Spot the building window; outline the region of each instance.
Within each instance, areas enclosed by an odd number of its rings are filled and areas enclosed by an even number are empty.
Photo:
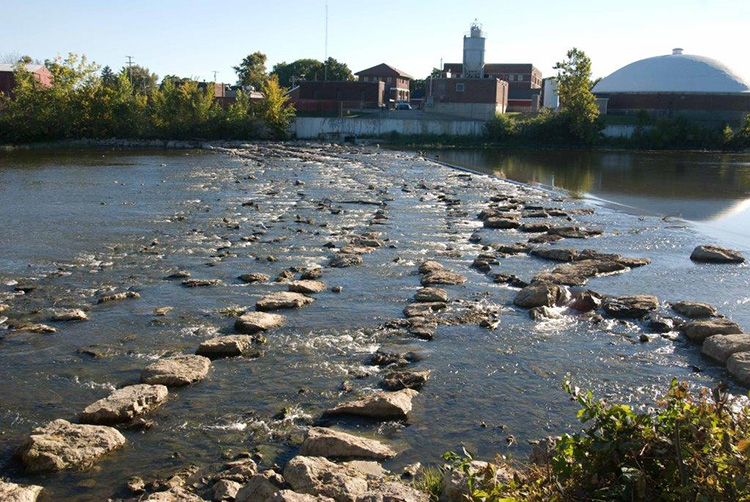
[[[524,76],[525,75],[522,74],[518,75],[518,80],[522,82],[523,80],[524,82]]]
[[[457,83],[455,88],[456,92],[464,92],[465,88],[465,84],[463,83]]]

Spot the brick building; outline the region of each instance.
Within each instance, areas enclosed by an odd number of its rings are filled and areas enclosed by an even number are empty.
[[[511,63],[505,64],[490,63],[484,65],[484,78],[494,78],[507,82],[509,86],[508,106],[506,111],[515,111],[522,112],[535,111],[539,109],[540,99],[542,88],[542,72],[531,64],[515,64]],[[444,76],[453,78],[462,76],[463,71],[463,63],[446,63],[443,68]]]
[[[433,79],[428,88],[428,96],[424,110],[480,120],[492,120],[495,116],[506,112],[508,104],[509,86],[508,82],[493,78],[443,78],[439,79]]]
[[[360,82],[368,83],[377,82],[383,82],[385,85],[385,104],[391,107],[397,102],[401,101],[410,102],[410,82],[414,78],[408,74],[389,65],[383,63],[376,66],[355,73]]]
[[[328,111],[374,109],[380,109],[385,103],[386,83],[382,81],[299,81],[297,86],[289,91],[288,95],[298,111]]]
[[[0,93],[7,95],[12,95],[12,90],[16,84],[15,77],[16,65],[12,64],[0,64]],[[27,71],[31,72],[34,76],[44,87],[52,87],[52,75],[48,69],[43,65],[35,64],[27,64],[25,67]]]

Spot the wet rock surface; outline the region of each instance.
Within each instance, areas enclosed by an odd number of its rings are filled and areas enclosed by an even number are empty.
[[[152,385],[141,384],[124,387],[115,391],[108,396],[97,401],[86,407],[80,415],[79,419],[81,423],[91,424],[108,425],[127,422],[140,415],[148,413],[165,402],[168,396],[168,388],[163,385]]]
[[[252,334],[280,327],[284,324],[285,320],[284,315],[262,312],[252,312],[240,316],[235,322],[234,326],[236,331],[246,334]]]
[[[302,307],[312,303],[314,299],[301,293],[287,292],[278,292],[261,298],[256,304],[256,308],[261,311],[268,311],[284,309],[293,309]]]
[[[161,384],[169,387],[172,386],[176,387],[185,386],[203,380],[207,375],[210,365],[210,360],[206,357],[198,355],[181,355],[162,359],[150,365],[141,372],[141,381],[150,384]]]
[[[35,485],[22,485],[0,481],[0,500],[7,502],[36,502],[39,495],[42,491],[43,487]]]
[[[227,357],[236,357],[250,352],[253,347],[255,340],[252,336],[246,335],[227,335],[207,340],[201,343],[196,351],[196,355],[208,357],[210,359],[217,359]]]
[[[740,252],[733,250],[712,245],[702,245],[697,247],[691,252],[690,259],[697,262],[716,263],[743,263],[745,259]]]
[[[373,393],[360,399],[340,404],[326,411],[326,415],[355,415],[370,418],[377,420],[398,419],[405,419],[412,408],[412,400],[418,393],[411,389],[406,389],[396,392],[391,392]]]
[[[307,436],[300,449],[299,454],[310,457],[325,457],[329,459],[364,459],[383,460],[395,456],[396,452],[384,444],[376,440],[364,438],[327,428],[315,427],[308,430]]]

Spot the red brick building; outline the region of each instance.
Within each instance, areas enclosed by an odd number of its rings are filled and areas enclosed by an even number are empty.
[[[389,65],[383,63],[356,73],[354,74],[359,77],[359,81],[365,83],[380,82],[384,83],[386,92],[385,103],[392,107],[397,102],[401,101],[410,102],[410,82],[414,78],[408,74]]]
[[[16,84],[15,77],[16,65],[12,64],[0,64],[0,93],[7,95],[12,95],[12,90]],[[52,75],[48,69],[43,65],[33,64],[26,64],[26,70],[32,73],[37,80],[45,87],[52,87]]]
[[[442,78],[432,80],[428,87],[428,96],[425,109],[429,111],[482,120],[491,120],[498,114],[505,113],[508,105],[509,86],[507,82],[494,78]]]
[[[386,83],[381,81],[299,81],[297,86],[289,91],[288,95],[298,111],[326,111],[374,109],[380,109],[385,103]]]
[[[507,82],[509,86],[508,106],[507,111],[519,111],[524,112],[538,110],[542,88],[542,72],[531,64],[484,64],[484,78],[495,78]],[[444,75],[454,77],[460,77],[464,66],[460,63],[446,63],[443,68]]]

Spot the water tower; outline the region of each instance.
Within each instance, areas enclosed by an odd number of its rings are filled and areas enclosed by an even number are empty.
[[[463,52],[463,69],[462,78],[484,78],[485,52],[485,40],[481,25],[475,20],[471,26],[469,35],[464,35]]]

